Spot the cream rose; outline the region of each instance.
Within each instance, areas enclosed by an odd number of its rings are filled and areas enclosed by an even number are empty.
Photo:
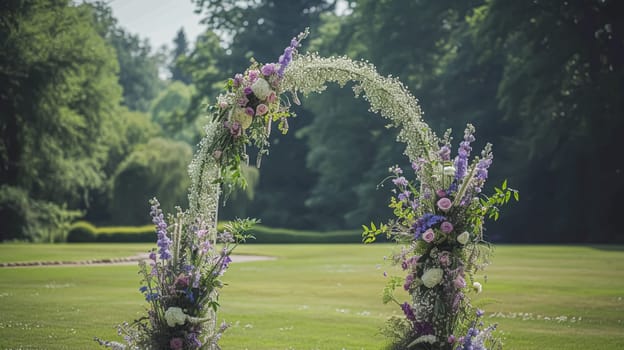
[[[247,114],[245,110],[241,108],[233,108],[230,112],[230,121],[239,123],[243,129],[247,129],[251,124],[253,119],[253,117]]]
[[[465,231],[457,237],[457,241],[461,244],[464,245],[468,242],[469,238],[469,233],[466,231]]]
[[[251,88],[254,94],[259,100],[264,101],[269,96],[272,91],[267,81],[261,78],[258,78],[251,86]]]
[[[423,274],[421,278],[424,285],[429,288],[433,288],[435,286],[440,283],[443,277],[443,270],[439,268],[433,268],[426,270]]]
[[[174,327],[177,325],[182,325],[186,322],[188,315],[187,315],[183,312],[181,308],[177,307],[169,307],[166,311],[164,316],[168,326],[170,327]]]

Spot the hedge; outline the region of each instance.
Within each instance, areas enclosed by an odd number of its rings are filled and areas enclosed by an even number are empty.
[[[355,230],[331,231],[324,232],[295,230],[276,228],[272,228],[260,225],[256,225],[250,233],[256,238],[250,239],[245,243],[259,244],[318,243],[361,243],[361,231]],[[155,242],[157,238],[153,225],[136,226],[123,226],[95,227],[91,223],[84,221],[80,221],[73,224],[70,228],[66,241],[70,243],[89,242]],[[219,223],[219,230],[223,229],[223,225]]]
[[[80,221],[71,225],[67,238],[67,243],[92,242],[155,242],[156,238],[156,234],[154,229],[154,225],[134,226],[120,226],[96,227],[85,221]]]
[[[249,240],[245,243],[277,244],[298,243],[362,243],[361,231],[357,230],[327,231],[328,232],[311,231],[295,230],[276,228],[272,228],[260,225],[256,225],[250,233],[256,238]]]

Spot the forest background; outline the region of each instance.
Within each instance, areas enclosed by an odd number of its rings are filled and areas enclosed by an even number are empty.
[[[439,134],[452,127],[456,141],[468,121],[477,127],[475,151],[488,142],[494,143],[495,159],[489,184],[499,184],[505,179],[521,193],[521,201],[507,209],[485,234],[494,242],[624,243],[619,214],[624,210],[624,137],[624,3],[615,0],[485,1],[445,0],[427,1],[354,0],[337,2],[324,0],[191,0],[206,30],[196,38],[188,38],[181,29],[168,48],[151,48],[149,42],[121,26],[106,2],[81,3],[67,0],[8,0],[0,3],[0,240],[61,241],[72,221],[85,220],[99,226],[148,224],[148,199],[156,195],[167,211],[175,205],[186,207],[189,181],[186,170],[206,122],[206,104],[214,102],[225,81],[248,66],[252,57],[261,62],[274,62],[293,36],[308,26],[312,33],[301,50],[318,52],[322,55],[343,55],[372,62],[382,74],[397,76],[421,102],[426,122]],[[368,113],[365,101],[354,98],[349,88],[331,87],[329,92],[305,98],[287,136],[273,135],[270,155],[263,160],[261,171],[251,166],[246,171],[251,187],[234,195],[221,212],[223,218],[255,216],[268,226],[321,231],[359,228],[361,224],[388,219],[389,186],[378,186],[394,163],[409,169],[401,144],[395,142],[396,130],[385,128],[385,121]]]

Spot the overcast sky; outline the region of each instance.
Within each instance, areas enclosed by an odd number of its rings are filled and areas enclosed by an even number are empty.
[[[163,45],[167,45],[170,49],[173,45],[172,42],[178,30],[183,26],[188,40],[191,45],[195,42],[195,38],[203,31],[203,26],[199,25],[200,16],[194,13],[194,6],[190,0],[109,0],[108,4],[112,8],[114,17],[118,19],[120,25],[133,34],[137,34],[142,38],[148,38],[154,51]]]

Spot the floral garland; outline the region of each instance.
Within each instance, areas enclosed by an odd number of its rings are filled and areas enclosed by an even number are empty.
[[[364,226],[363,240],[368,243],[373,242],[378,234],[384,234],[401,244],[403,248],[393,256],[393,262],[401,266],[406,273],[404,278],[392,277],[384,291],[384,303],[394,302],[401,307],[405,317],[390,319],[388,333],[394,340],[394,349],[441,349],[482,350],[502,347],[502,343],[494,335],[495,325],[483,328],[480,318],[484,313],[470,305],[469,293],[481,293],[483,286],[473,278],[475,273],[487,266],[490,250],[483,236],[485,218],[499,219],[499,206],[506,204],[513,197],[519,199],[518,191],[508,188],[506,180],[493,196],[488,197],[481,194],[493,157],[490,144],[486,145],[480,156],[469,162],[475,128],[468,123],[456,157],[451,160],[451,148],[450,129],[437,144],[430,145],[434,151],[435,157],[428,160],[421,157],[411,162],[416,179],[409,181],[400,167],[390,168],[392,182],[394,186],[390,204],[396,217],[388,224]],[[411,295],[411,301],[402,303],[395,298],[393,291],[400,286]]]

